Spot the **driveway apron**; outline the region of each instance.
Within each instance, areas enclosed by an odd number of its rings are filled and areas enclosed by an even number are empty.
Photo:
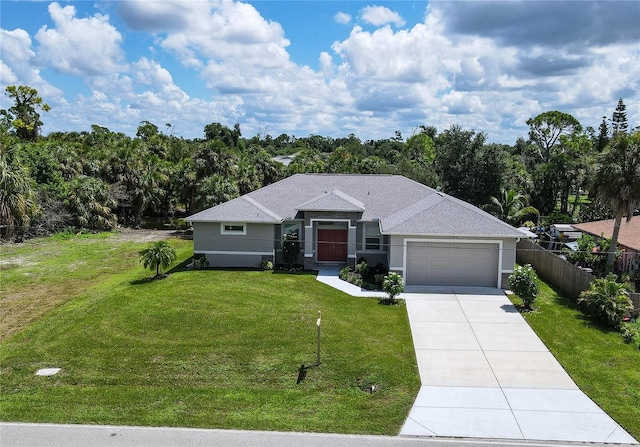
[[[422,386],[400,434],[404,436],[433,436],[617,443],[638,444],[635,440],[581,391],[533,331],[501,290],[465,288],[456,289],[428,288],[410,293],[404,293]]]

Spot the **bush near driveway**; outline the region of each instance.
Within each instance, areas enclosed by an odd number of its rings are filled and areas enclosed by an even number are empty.
[[[531,265],[528,264],[523,266],[517,266],[512,274],[508,277],[508,283],[511,290],[514,293],[522,300],[524,309],[532,310],[534,302],[539,290],[537,274]]]

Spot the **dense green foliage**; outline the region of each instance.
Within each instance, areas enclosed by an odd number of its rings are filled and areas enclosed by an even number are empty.
[[[587,314],[595,318],[605,325],[614,328],[619,328],[625,317],[629,317],[633,311],[633,306],[629,298],[630,284],[617,282],[617,276],[611,273],[605,278],[595,279],[590,285],[589,289],[581,292],[578,302],[581,309]]]
[[[571,250],[564,247],[563,253],[569,262],[580,267],[592,269],[595,276],[599,277],[604,275],[607,257],[607,253],[610,248],[611,240],[606,238],[598,238],[597,241],[591,236],[587,234],[583,234],[576,240],[577,250]]]
[[[314,275],[268,271],[171,270],[167,280],[146,282],[147,273],[137,261],[137,254],[146,244],[122,240],[120,235],[68,235],[64,238],[37,240],[4,246],[0,292],[12,302],[22,299],[22,306],[3,308],[2,326],[28,308],[31,315],[7,335],[0,344],[0,413],[3,421],[191,427],[397,435],[421,386],[405,307],[378,306],[376,299],[352,298],[317,281]],[[298,366],[315,361],[317,311],[322,311],[322,366],[309,369],[305,382],[296,384]],[[172,238],[179,266],[187,263],[193,252],[193,242]],[[35,376],[37,369],[56,366],[63,370],[51,378]],[[376,393],[363,392],[364,384],[375,385]],[[59,299],[45,309],[39,308],[53,296]]]
[[[283,259],[286,266],[290,269],[293,267],[296,262],[301,251],[301,246],[296,232],[292,232],[283,235],[282,240],[282,249]]]
[[[37,109],[47,110],[33,89],[22,86],[7,92],[17,102],[0,121],[0,167],[3,178],[12,179],[12,189],[5,187],[9,198],[0,197],[0,237],[43,235],[66,228],[108,230],[119,226],[140,227],[148,217],[161,218],[164,224],[242,195],[297,173],[334,173],[399,174],[484,208],[512,224],[518,225],[535,217],[534,208],[544,217],[556,212],[576,217],[582,203],[581,195],[588,191],[591,199],[596,191],[589,189],[595,155],[610,153],[610,134],[606,122],[600,125],[598,134],[592,127],[585,128],[571,115],[556,111],[545,112],[527,121],[530,127],[529,140],[518,139],[513,146],[488,143],[486,134],[454,125],[439,132],[434,127],[421,125],[407,139],[397,131],[390,138],[364,141],[352,134],[342,138],[313,135],[299,138],[285,134],[276,137],[266,134],[243,138],[239,124],[230,127],[214,122],[203,127],[203,138],[187,139],[174,136],[170,124],[164,132],[151,122],[141,120],[134,137],[96,125],[83,132],[55,132],[36,139],[22,132],[21,122],[13,118],[20,108],[22,114],[40,119]],[[285,155],[292,159],[289,165],[281,164],[275,157]],[[26,103],[16,91],[35,95]],[[638,140],[622,131],[625,127],[619,124],[616,133]],[[608,194],[601,202],[605,208],[611,204]]]

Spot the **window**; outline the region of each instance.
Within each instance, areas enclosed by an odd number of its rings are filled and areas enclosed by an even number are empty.
[[[301,239],[300,224],[299,222],[289,222],[283,224],[283,234],[295,234],[295,238],[297,239]]]
[[[381,246],[382,236],[379,231],[379,227],[377,223],[375,224],[365,224],[365,250],[380,250]]]
[[[221,223],[221,234],[227,234],[246,235],[246,224],[236,223]]]

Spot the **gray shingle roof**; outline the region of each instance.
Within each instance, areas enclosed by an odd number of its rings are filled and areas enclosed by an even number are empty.
[[[332,191],[326,191],[318,196],[311,199],[295,207],[300,211],[348,211],[357,212],[365,210],[365,204],[362,202],[337,189],[333,189]]]
[[[366,221],[380,220],[381,229],[384,234],[457,235],[523,237],[516,229],[474,206],[399,175],[303,174],[297,174],[283,180],[189,217],[185,220],[195,222],[243,222],[276,223],[295,218],[299,210],[356,211],[362,213],[361,220]]]

